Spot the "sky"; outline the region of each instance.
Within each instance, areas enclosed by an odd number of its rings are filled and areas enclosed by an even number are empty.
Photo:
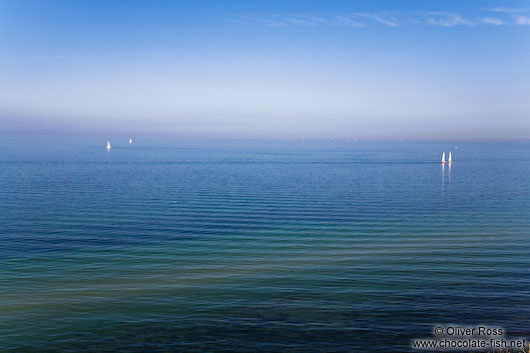
[[[473,0],[408,1],[310,1],[200,1],[0,0],[0,132],[116,134],[137,135],[211,136],[265,138],[323,138],[526,139],[530,138],[530,1]]]

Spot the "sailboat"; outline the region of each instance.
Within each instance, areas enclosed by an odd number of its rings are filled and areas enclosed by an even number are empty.
[[[110,141],[107,141],[106,149],[109,150],[111,149]]]
[[[132,144],[133,140],[132,142],[132,138],[129,139],[129,144]]]
[[[448,163],[451,164],[452,162],[452,157],[451,152],[449,152]]]
[[[441,163],[444,164],[446,163],[445,158],[445,152],[442,153],[442,158]]]

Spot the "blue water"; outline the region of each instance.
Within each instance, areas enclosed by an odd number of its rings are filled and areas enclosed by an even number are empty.
[[[129,146],[127,137],[113,138],[111,152],[105,150],[106,139],[85,137],[1,136],[0,147],[0,352],[410,352],[410,339],[429,336],[434,324],[491,325],[514,331],[530,331],[530,144],[504,143],[450,143],[384,143],[331,141],[251,142],[180,141],[176,139],[137,139]],[[439,162],[441,151],[453,151],[454,165],[442,167]]]

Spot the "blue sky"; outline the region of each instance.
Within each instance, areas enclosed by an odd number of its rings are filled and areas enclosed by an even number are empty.
[[[268,137],[279,138],[315,137],[474,139],[487,138],[516,139],[530,138],[530,1],[141,1],[52,1],[0,0],[0,123],[3,131],[147,134],[165,134],[183,136]]]

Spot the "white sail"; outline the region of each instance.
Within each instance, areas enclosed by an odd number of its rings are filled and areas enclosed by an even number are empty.
[[[110,141],[107,141],[106,149],[109,150],[111,149]]]
[[[131,139],[130,137],[129,142],[131,145],[133,141],[132,142],[132,138]]]
[[[441,162],[442,164],[445,163],[445,152],[442,153],[442,158]]]
[[[452,163],[452,156],[450,151],[449,153],[448,162],[451,163]]]

